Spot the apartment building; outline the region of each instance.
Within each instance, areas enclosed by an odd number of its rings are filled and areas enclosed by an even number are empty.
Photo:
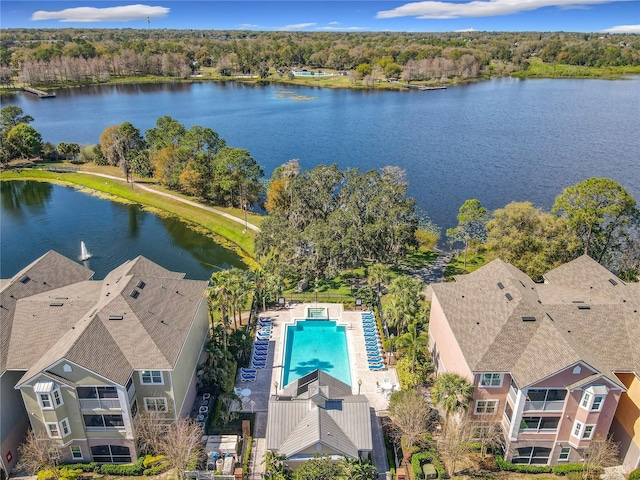
[[[516,268],[500,260],[496,260],[470,274],[458,277],[454,283],[433,285],[433,298],[429,328],[431,353],[437,372],[454,372],[466,377],[475,387],[471,415],[476,421],[497,421],[501,423],[506,441],[505,458],[513,463],[553,465],[564,462],[579,462],[593,438],[604,438],[613,433],[621,445],[621,457],[628,471],[638,466],[640,438],[639,410],[629,405],[640,405],[638,382],[640,369],[640,285],[626,283],[586,255],[546,273],[543,283],[536,283]]]
[[[63,460],[124,463],[136,460],[137,454],[134,442],[134,419],[140,410],[154,411],[169,420],[190,412],[196,393],[196,370],[208,333],[207,304],[203,294],[208,282],[184,279],[184,274],[169,271],[143,257],[126,262],[108,274],[104,280],[93,280],[93,272],[51,250],[9,280],[2,283],[2,366],[2,412],[0,416],[3,468],[9,473],[17,461],[17,447],[23,439],[29,423],[38,436],[48,436],[60,447]]]

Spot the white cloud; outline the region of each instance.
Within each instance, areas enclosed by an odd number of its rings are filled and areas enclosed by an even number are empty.
[[[448,19],[468,17],[483,17],[515,14],[520,12],[534,10],[545,7],[574,8],[582,8],[597,4],[610,3],[619,0],[475,0],[465,3],[455,3],[444,1],[427,1],[408,3],[391,10],[377,12],[377,18],[388,18],[412,16],[421,19]]]
[[[467,29],[463,29],[455,30],[456,33],[473,32],[477,32],[478,30],[474,28],[465,28]]]
[[[307,23],[291,24],[275,28],[278,30],[293,30],[302,29],[315,26],[317,24],[314,22],[311,22]]]
[[[156,19],[165,17],[169,13],[170,9],[166,7],[137,4],[133,5],[100,8],[90,7],[80,7],[70,8],[58,11],[47,11],[41,10],[33,13],[31,19],[35,21],[44,20],[58,20],[62,22],[112,22],[138,20],[150,18]]]
[[[329,22],[329,25],[337,25],[340,23],[336,21],[332,21],[334,22]]]
[[[621,25],[612,27],[601,31],[603,33],[612,33],[614,34],[619,33],[640,34],[640,23],[635,25]]]
[[[261,26],[260,25],[254,24],[239,24],[238,26],[241,28],[249,29],[253,28],[257,28]]]

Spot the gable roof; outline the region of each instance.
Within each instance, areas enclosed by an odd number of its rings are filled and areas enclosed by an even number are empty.
[[[277,451],[288,458],[316,444],[320,443],[346,456],[357,458],[359,451],[372,451],[371,424],[370,411],[368,399],[363,395],[352,395],[350,387],[325,372],[316,370],[292,383],[285,388],[282,395],[272,396],[269,402],[267,432],[267,449]]]
[[[203,297],[207,281],[183,280],[184,274],[169,271],[143,257],[122,264],[100,281],[82,281],[22,298],[16,302],[6,352],[6,368],[27,371],[19,382],[22,384],[62,359],[71,361],[120,385],[125,385],[133,370],[146,369],[168,370],[174,368]]]
[[[583,361],[600,372],[617,385],[623,386],[613,372],[620,370],[640,372],[640,354],[633,339],[640,338],[640,301],[635,284],[632,288],[586,255],[551,271],[545,277],[545,284],[536,284],[522,272],[500,260],[495,260],[470,274],[459,277],[455,283],[432,285],[434,294],[441,306],[469,366],[473,372],[509,372],[521,388],[535,383],[579,361]]]
[[[4,279],[0,286],[0,375],[4,373],[7,368],[7,360],[13,335],[14,319],[17,302],[21,299],[30,297],[57,289],[93,278],[94,272],[54,251],[50,250],[14,275],[11,279]],[[45,329],[49,325],[43,325]]]

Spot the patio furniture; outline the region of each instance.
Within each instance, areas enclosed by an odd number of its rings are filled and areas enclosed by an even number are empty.
[[[385,367],[383,363],[378,363],[376,364],[370,364],[369,366],[369,370],[383,370]]]
[[[255,369],[242,367],[240,368],[241,372],[241,373],[248,374],[256,374],[257,372],[257,370]]]

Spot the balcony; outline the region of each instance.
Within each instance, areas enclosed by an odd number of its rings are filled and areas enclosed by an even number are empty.
[[[526,401],[524,405],[524,412],[541,411],[546,411],[561,412],[564,407],[564,400],[556,400],[554,401]]]
[[[80,406],[81,410],[121,410],[121,406],[118,398],[114,399],[79,399]]]

